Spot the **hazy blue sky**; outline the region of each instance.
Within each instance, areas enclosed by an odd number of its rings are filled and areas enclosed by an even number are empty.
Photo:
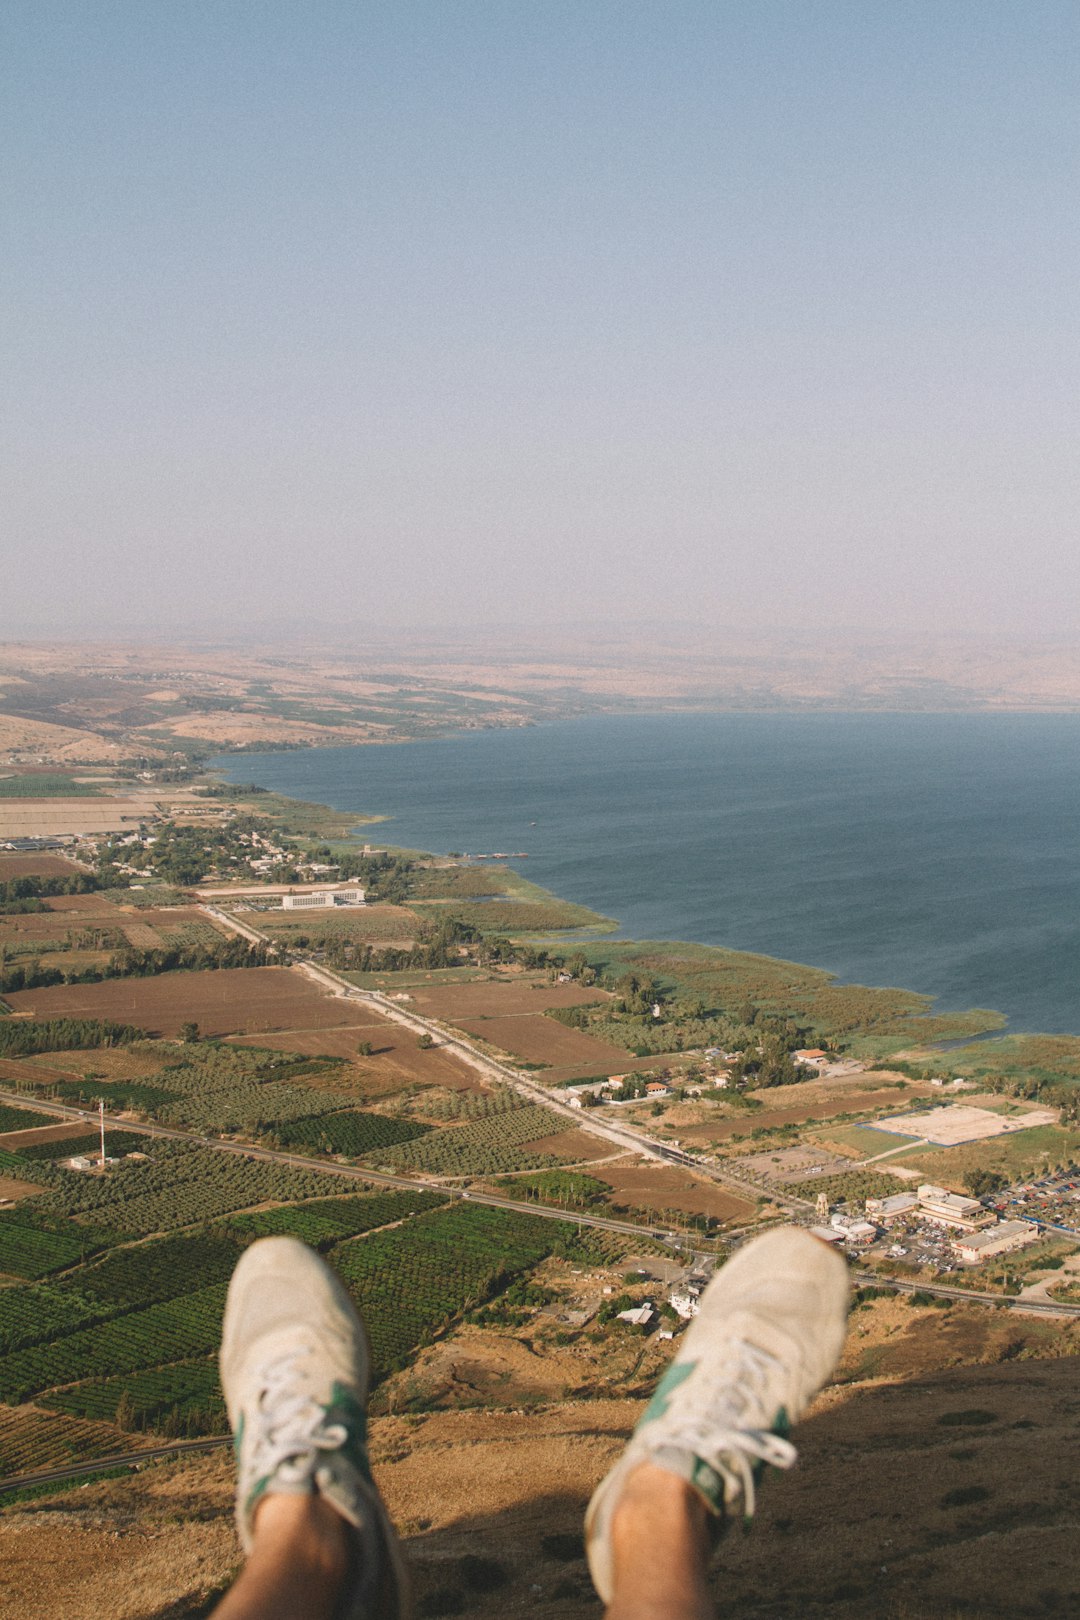
[[[719,625],[852,624],[1054,633],[1080,630],[1078,429],[1080,9],[1073,0],[702,0],[489,0],[291,0],[7,0],[0,10],[4,467],[0,631],[229,615],[240,620],[319,612],[389,622],[639,616],[714,617]]]

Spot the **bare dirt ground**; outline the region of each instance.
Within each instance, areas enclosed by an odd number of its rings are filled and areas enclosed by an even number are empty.
[[[70,1139],[86,1135],[86,1123],[58,1124],[50,1126],[45,1126],[0,1134],[0,1147],[11,1151],[49,1141]]]
[[[838,1096],[821,1091],[816,1084],[777,1088],[751,1093],[765,1104],[761,1110],[723,1115],[718,1112],[701,1123],[683,1125],[679,1120],[680,1135],[688,1141],[709,1143],[729,1140],[735,1135],[748,1136],[753,1129],[834,1118],[837,1114],[865,1112],[895,1101],[899,1094],[887,1089],[850,1089]]]
[[[176,1036],[186,1021],[197,1021],[204,1036],[300,1028],[331,1027],[354,1023],[356,1006],[321,991],[305,975],[288,968],[269,967],[169,973],[153,977],[115,980],[92,984],[51,987],[12,993],[4,997],[15,1012],[30,1012],[39,1017],[85,1017],[132,1023],[155,1035]]]
[[[40,1187],[34,1184],[26,1183],[10,1177],[0,1176],[0,1200],[7,1200],[12,1201],[33,1196],[41,1191]]]
[[[688,1171],[652,1163],[616,1163],[596,1167],[589,1173],[611,1186],[615,1201],[633,1208],[657,1211],[670,1208],[693,1214],[712,1216],[725,1223],[747,1219],[754,1214],[754,1204],[725,1191],[714,1183],[697,1178]]]

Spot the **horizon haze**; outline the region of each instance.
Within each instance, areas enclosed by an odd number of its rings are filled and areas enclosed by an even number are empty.
[[[0,635],[94,635],[127,625],[256,628],[290,616],[408,628],[684,619],[767,632],[823,625],[888,636],[955,634],[1051,639],[1080,634],[1076,374],[1077,10],[1062,3],[799,4],[547,5],[529,14],[484,3],[418,4],[407,15],[331,0],[314,10],[246,0],[182,10],[14,0],[0,20],[0,96],[8,227],[5,261],[5,585]]]

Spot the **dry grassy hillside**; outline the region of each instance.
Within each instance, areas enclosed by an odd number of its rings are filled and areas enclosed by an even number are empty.
[[[835,1620],[995,1620],[1075,1613],[1080,1596],[1076,1548],[1080,1512],[1076,1459],[1080,1438],[1080,1391],[1073,1328],[970,1310],[941,1314],[885,1300],[856,1314],[841,1378],[800,1430],[801,1464],[794,1473],[770,1479],[753,1533],[730,1532],[717,1567],[718,1613],[783,1620],[820,1616]],[[379,1480],[408,1544],[423,1614],[503,1615],[531,1609],[557,1620],[599,1616],[576,1537],[592,1485],[616,1454],[641,1406],[638,1399],[545,1400],[543,1369],[521,1372],[528,1353],[521,1347],[506,1356],[505,1398],[530,1403],[494,1409],[444,1409],[375,1419],[372,1450]],[[0,1519],[0,1606],[7,1620],[96,1620],[104,1606],[114,1620],[195,1620],[228,1579],[238,1557],[231,1527],[231,1469],[225,1453],[11,1507]],[[455,1361],[483,1358],[483,1336],[466,1331]],[[947,1356],[969,1363],[926,1372],[945,1327]],[[438,1382],[447,1400],[445,1345]],[[565,1380],[565,1366],[553,1366],[549,1383]]]

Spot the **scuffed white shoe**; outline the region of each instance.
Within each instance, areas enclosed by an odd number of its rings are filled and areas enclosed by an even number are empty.
[[[687,1480],[717,1517],[754,1514],[756,1483],[765,1465],[790,1468],[797,1453],[785,1435],[835,1369],[844,1340],[850,1289],[846,1262],[803,1229],[787,1227],[770,1231],[744,1246],[719,1272],[702,1297],[699,1310],[620,1459],[594,1492],[585,1519],[589,1571],[602,1601],[610,1602],[613,1580],[610,1522],[628,1476],[643,1463],[651,1463]]]
[[[370,1360],[365,1330],[342,1284],[317,1254],[292,1237],[276,1236],[257,1241],[242,1256],[231,1279],[224,1317],[221,1352],[221,1378],[234,1438],[238,1469],[236,1511],[239,1534],[245,1553],[251,1550],[255,1510],[266,1494],[318,1494],[332,1505],[357,1534],[352,1548],[353,1600],[341,1608],[343,1614],[377,1613],[388,1620],[405,1620],[410,1611],[409,1586],[398,1542],[371,1476],[366,1447],[366,1407]]]

